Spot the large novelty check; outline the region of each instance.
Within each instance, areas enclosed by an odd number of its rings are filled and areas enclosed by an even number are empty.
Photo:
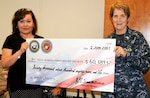
[[[114,80],[115,58],[115,54],[113,51],[116,44],[116,43],[115,39],[27,39],[27,42],[29,42],[29,47],[26,52],[26,61],[27,67],[26,65],[27,70],[26,75],[26,83],[29,84],[33,84],[47,86],[56,86],[66,88],[82,89],[86,90],[101,91],[113,92],[114,86]]]

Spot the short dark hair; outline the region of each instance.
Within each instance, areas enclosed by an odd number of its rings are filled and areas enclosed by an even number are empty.
[[[24,15],[31,14],[33,20],[34,26],[33,31],[32,29],[32,34],[35,35],[37,31],[38,27],[37,29],[37,21],[34,14],[31,9],[25,8],[20,8],[22,9],[18,9],[15,13],[12,20],[12,25],[13,31],[12,32],[13,34],[17,34],[18,36],[19,32],[18,27],[17,28],[18,21],[24,18],[26,16]]]

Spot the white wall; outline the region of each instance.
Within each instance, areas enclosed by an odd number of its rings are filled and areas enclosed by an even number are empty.
[[[38,34],[43,36],[47,38],[99,38],[103,37],[104,14],[104,0],[0,0],[0,35],[0,44],[1,48],[5,39],[12,31],[11,22],[13,15],[17,9],[25,7],[30,8],[31,8],[34,13],[35,14],[38,21],[38,25],[39,29],[38,30]],[[1,55],[1,51],[0,49],[0,53]]]

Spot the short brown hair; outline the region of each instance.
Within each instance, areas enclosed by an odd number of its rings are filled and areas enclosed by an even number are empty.
[[[129,7],[126,3],[119,1],[117,1],[117,2],[111,5],[110,10],[110,17],[113,17],[114,11],[116,9],[122,9],[129,19],[130,15],[130,11]]]

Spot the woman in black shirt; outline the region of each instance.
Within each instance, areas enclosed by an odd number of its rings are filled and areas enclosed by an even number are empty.
[[[13,30],[12,34],[7,37],[3,45],[2,50],[2,66],[5,67],[9,68],[7,83],[7,87],[9,91],[10,95],[11,98],[42,98],[42,89],[39,87],[41,86],[33,85],[28,85],[25,83],[26,71],[26,52],[25,52],[28,47],[28,43],[26,42],[26,38],[43,38],[43,37],[36,35],[37,27],[37,22],[35,17],[33,13],[30,9],[23,8],[18,10],[15,12],[12,22]]]

